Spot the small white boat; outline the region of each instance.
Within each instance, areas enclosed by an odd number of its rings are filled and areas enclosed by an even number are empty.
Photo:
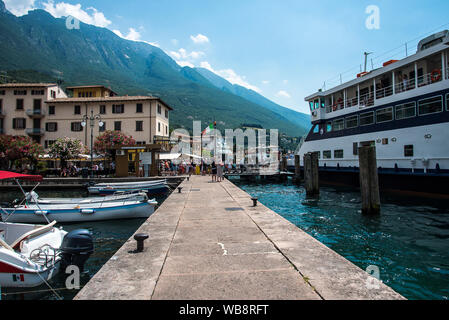
[[[88,187],[89,193],[93,194],[108,195],[115,194],[118,192],[133,192],[142,191],[148,194],[160,194],[164,193],[169,189],[169,185],[167,184],[166,180],[157,180],[153,181],[138,182],[120,183],[102,183],[93,185]]]
[[[65,198],[40,198],[38,194],[34,191],[28,193],[26,193],[27,201],[31,204],[49,205],[60,204],[83,204],[102,203],[107,202],[130,201],[141,201],[148,200],[148,196],[145,192],[123,193],[117,193],[113,195],[103,197]]]
[[[13,208],[3,208],[1,214],[3,220],[7,220],[11,222],[28,223],[41,223],[47,221],[57,221],[60,223],[65,223],[124,219],[141,218],[148,218],[154,211],[158,201],[152,200],[144,200],[140,201],[130,200],[107,202],[86,203],[46,204],[28,204],[16,206]]]
[[[85,262],[93,251],[93,242],[91,234],[86,230],[76,230],[68,233],[61,228],[55,228],[56,221],[43,225],[20,224],[3,221],[0,225],[0,287],[28,288],[35,287],[45,284],[57,274],[60,268],[70,265],[76,265],[82,270]],[[0,179],[13,179],[20,185],[16,179],[41,180],[41,176],[22,175],[10,172],[0,171]]]

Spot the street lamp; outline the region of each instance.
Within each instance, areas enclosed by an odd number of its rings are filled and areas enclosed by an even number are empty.
[[[87,114],[83,116],[83,120],[81,124],[83,128],[87,126],[87,121],[89,121],[91,130],[91,146],[90,150],[91,162],[91,179],[93,179],[93,130],[95,125],[95,121],[98,120],[99,122],[99,127],[103,127],[104,125],[99,114],[95,115],[94,116],[93,110],[91,110],[91,114],[89,117]]]

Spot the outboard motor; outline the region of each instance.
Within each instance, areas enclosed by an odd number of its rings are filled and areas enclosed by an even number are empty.
[[[64,238],[60,249],[62,254],[61,267],[65,270],[68,266],[73,265],[77,266],[80,270],[80,272],[83,272],[85,263],[93,252],[94,251],[94,247],[92,234],[88,230],[84,229],[80,229],[69,232]]]

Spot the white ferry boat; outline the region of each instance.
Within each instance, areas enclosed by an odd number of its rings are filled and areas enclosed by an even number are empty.
[[[416,53],[401,60],[391,60],[384,63],[382,68],[358,74],[357,78],[325,91],[321,90],[305,98],[311,108],[312,128],[298,148],[302,165],[304,153],[319,152],[320,179],[337,181],[334,173],[354,173],[348,178],[358,185],[358,146],[375,145],[381,185],[385,188],[404,189],[428,192],[449,193],[449,54],[449,31],[445,30],[430,36],[420,41]]]

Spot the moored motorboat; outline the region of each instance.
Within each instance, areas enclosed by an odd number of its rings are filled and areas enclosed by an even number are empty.
[[[83,204],[102,203],[106,202],[129,201],[139,201],[148,200],[148,195],[144,192],[129,192],[127,193],[123,192],[119,192],[115,194],[108,196],[104,197],[64,198],[42,198],[34,191],[26,193],[28,202],[32,204],[50,205],[63,204]]]
[[[47,220],[52,221],[56,221],[63,223],[113,220],[139,218],[148,218],[154,211],[157,204],[156,200],[144,200],[140,201],[130,200],[123,201],[88,203],[83,203],[73,204],[69,203],[63,204],[34,204],[22,205],[11,208],[3,208],[1,215],[3,220],[7,219],[11,222],[32,223],[40,223]]]
[[[0,287],[28,288],[35,287],[48,282],[58,273],[60,268],[70,265],[75,265],[82,269],[93,250],[93,242],[91,234],[86,230],[76,230],[68,233],[61,228],[55,228],[56,221],[43,225],[36,225],[12,223],[4,220],[0,225]],[[0,171],[0,179],[13,179],[18,183],[17,179],[33,180],[35,181],[42,180],[41,176],[22,175],[10,172]]]
[[[87,188],[90,194],[110,195],[115,194],[118,192],[135,192],[142,191],[148,194],[160,194],[164,193],[169,189],[169,185],[167,184],[166,180],[158,180],[154,181],[137,182],[123,183],[106,183],[96,184]]]

